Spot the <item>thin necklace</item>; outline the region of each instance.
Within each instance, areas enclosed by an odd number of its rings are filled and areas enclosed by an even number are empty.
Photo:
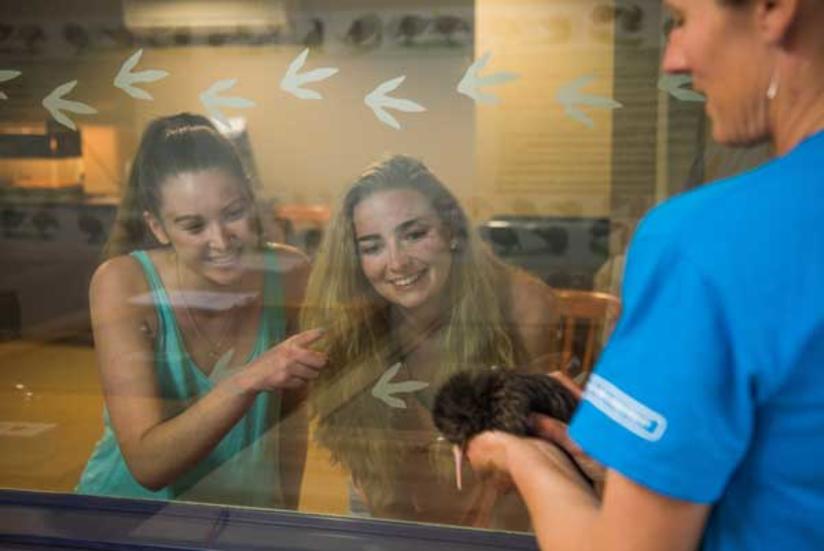
[[[213,360],[217,359],[220,355],[220,351],[225,340],[230,334],[229,329],[234,327],[239,316],[239,312],[235,312],[232,316],[228,316],[221,329],[219,339],[214,342],[208,336],[200,327],[190,309],[185,297],[186,292],[183,290],[182,279],[177,255],[175,255],[175,264],[177,277],[178,289],[184,311],[186,314],[198,337],[207,345],[209,357]]]
[[[445,322],[443,318],[439,316],[415,335],[408,339],[406,343],[401,342],[400,335],[394,336],[395,344],[395,352],[396,356],[406,371],[412,376],[411,370],[408,364],[408,358],[413,353],[426,341],[440,330],[444,326]]]

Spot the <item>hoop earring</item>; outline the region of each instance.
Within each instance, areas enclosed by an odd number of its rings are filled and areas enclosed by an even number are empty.
[[[772,100],[776,97],[779,86],[779,80],[775,72],[772,73],[768,87],[766,91],[766,96],[768,100]]]

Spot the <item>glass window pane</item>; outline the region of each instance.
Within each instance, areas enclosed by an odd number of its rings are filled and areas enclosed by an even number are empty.
[[[622,3],[533,0],[148,0],[47,2],[0,0],[0,326],[0,448],[0,487],[226,504],[515,531],[532,531],[525,509],[516,493],[502,493],[455,459],[451,439],[432,420],[439,390],[457,371],[565,372],[579,383],[585,382],[618,316],[625,252],[637,222],[651,206],[672,195],[755,165],[770,155],[764,147],[734,152],[712,143],[701,97],[685,80],[661,75],[666,14],[657,0]],[[483,399],[468,407],[470,424],[488,414]]]

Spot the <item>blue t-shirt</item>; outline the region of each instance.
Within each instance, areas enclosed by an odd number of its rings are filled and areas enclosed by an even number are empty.
[[[652,210],[639,227],[628,254],[621,319],[589,383],[571,427],[571,436],[596,459],[657,493],[690,501],[714,504],[701,547],[708,550],[824,549],[824,132],[818,132],[787,154],[753,171],[679,196]]]

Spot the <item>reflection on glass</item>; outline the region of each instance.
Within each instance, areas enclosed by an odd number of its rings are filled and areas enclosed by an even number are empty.
[[[733,156],[707,142],[702,103],[686,81],[661,80],[662,10],[658,1],[557,3],[501,0],[397,1],[76,1],[65,16],[45,0],[0,2],[0,257],[0,389],[0,486],[83,492],[230,503],[507,529],[529,529],[518,496],[493,493],[464,465],[465,488],[457,490],[451,448],[435,431],[430,412],[439,385],[457,370],[492,366],[542,372],[559,367],[584,378],[589,360],[585,326],[561,327],[572,300],[597,287],[617,295],[628,232],[650,205],[713,174],[745,169],[750,157]],[[176,182],[136,196],[128,175],[160,170],[138,148],[149,121],[184,111],[209,115],[195,125],[217,140],[214,152],[191,159],[171,147],[155,153],[179,168],[166,174]],[[297,331],[301,305],[304,330],[324,329],[324,337],[313,343],[314,332],[296,344],[310,363],[330,357],[301,408],[297,380],[263,380],[261,365],[277,368],[281,341]],[[310,261],[313,271],[307,299],[301,296]],[[218,135],[233,141],[238,158]]]

